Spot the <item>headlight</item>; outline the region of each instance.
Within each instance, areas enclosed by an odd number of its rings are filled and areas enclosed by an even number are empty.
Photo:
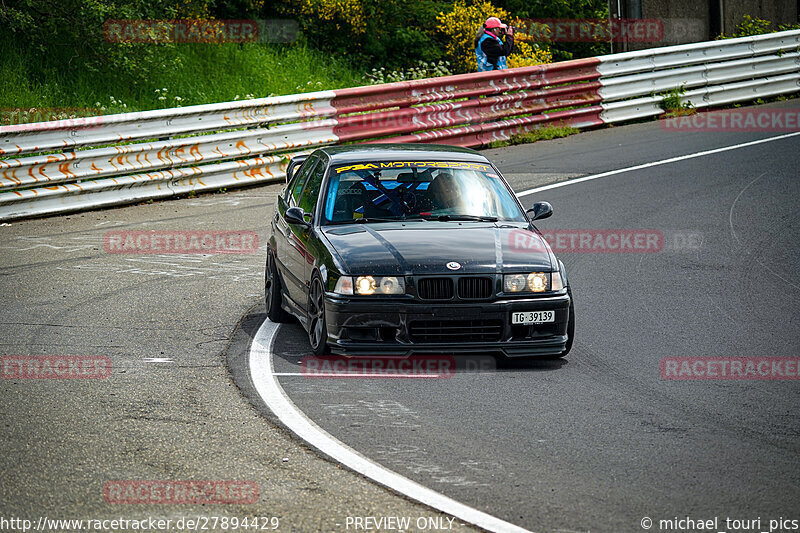
[[[559,272],[534,272],[526,274],[514,274],[504,275],[504,292],[509,293],[531,292],[536,293],[550,291],[554,291],[563,289],[563,283]]]
[[[371,276],[361,276],[356,279],[355,289],[357,294],[365,295],[369,295],[374,294],[376,287],[376,283],[375,279]]]
[[[527,288],[532,292],[542,292],[547,290],[548,284],[548,275],[544,273],[532,273],[527,275]]]
[[[403,278],[393,277],[389,276],[380,278],[380,282],[378,284],[378,292],[382,294],[403,294],[405,290]]]
[[[504,292],[519,292],[524,290],[526,285],[526,276],[522,274],[515,274],[511,275],[504,275]]]
[[[335,293],[350,295],[354,294],[361,295],[368,295],[381,294],[385,295],[398,294],[405,294],[405,283],[403,277],[387,276],[383,277],[375,276],[359,276],[355,278],[347,276],[343,276],[336,282]]]

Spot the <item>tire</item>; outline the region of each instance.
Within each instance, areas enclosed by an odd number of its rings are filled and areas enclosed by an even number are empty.
[[[292,316],[281,307],[282,301],[282,287],[272,252],[268,252],[265,273],[265,295],[266,313],[269,320],[275,323],[286,323],[291,321]]]
[[[315,357],[327,353],[328,348],[327,341],[327,329],[324,304],[324,291],[321,280],[316,273],[312,278],[309,293],[308,311],[309,321],[308,335],[312,353]]]
[[[572,347],[574,338],[575,327],[575,323],[574,300],[571,291],[568,287],[568,293],[570,297],[569,314],[568,324],[567,329],[567,333],[568,339],[566,344],[565,349],[558,357],[563,357],[567,355],[570,351]]]

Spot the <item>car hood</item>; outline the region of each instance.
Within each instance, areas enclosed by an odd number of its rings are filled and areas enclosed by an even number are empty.
[[[335,249],[347,274],[355,275],[372,274],[378,275],[457,274],[495,273],[505,271],[548,271],[554,268],[554,259],[549,247],[539,233],[524,226],[510,226],[491,223],[464,223],[431,221],[400,224],[355,224],[323,228],[323,233]],[[457,262],[463,266],[454,271],[447,268],[448,262]]]

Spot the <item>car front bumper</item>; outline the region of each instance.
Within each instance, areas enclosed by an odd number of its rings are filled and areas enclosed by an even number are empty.
[[[405,356],[416,354],[475,354],[500,353],[509,357],[560,355],[566,348],[570,298],[568,294],[478,302],[426,303],[410,300],[367,300],[363,298],[351,298],[329,293],[325,297],[326,318],[330,348],[333,353],[359,356],[382,355]],[[555,312],[555,322],[533,325],[511,325],[511,312],[551,310]]]

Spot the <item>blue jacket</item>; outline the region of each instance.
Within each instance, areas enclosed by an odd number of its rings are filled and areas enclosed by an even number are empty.
[[[513,47],[513,37],[509,37],[506,44],[499,38],[489,32],[485,32],[480,38],[475,49],[478,71],[486,71],[507,69],[506,57],[511,51]]]

